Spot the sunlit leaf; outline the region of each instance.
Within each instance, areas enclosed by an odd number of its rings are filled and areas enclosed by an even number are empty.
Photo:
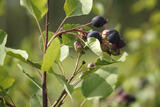
[[[28,59],[28,55],[26,51],[17,49],[7,48],[6,49],[7,55],[9,55],[18,59],[24,61]]]
[[[4,64],[5,56],[6,56],[5,45],[7,41],[7,34],[2,30],[0,30],[0,65],[3,65]]]
[[[64,6],[64,11],[65,9],[66,16],[70,17],[75,16],[77,16],[89,14],[92,9],[92,6],[93,0],[66,0]]]
[[[65,45],[63,45],[60,50],[60,60],[61,62],[69,56],[69,46]]]
[[[48,11],[47,2],[46,0],[20,0],[20,4],[25,7],[26,7],[30,14],[32,14],[36,20],[38,20],[42,19],[42,18],[47,12]]]
[[[82,93],[86,98],[91,99],[96,97],[101,98],[105,98],[111,94],[115,87],[115,85],[117,81],[117,70],[116,68],[112,68],[104,67],[106,68],[102,68],[98,70],[94,73],[89,76],[87,77],[89,78],[84,79],[83,83],[82,84]]]
[[[44,71],[49,71],[49,70],[54,62],[57,58],[59,56],[60,50],[60,42],[58,38],[55,38],[47,49],[45,56],[44,54],[43,63],[41,69]]]
[[[97,55],[99,56],[103,56],[103,52],[101,48],[101,46],[99,40],[93,37],[91,37],[87,39],[87,43],[89,48]]]

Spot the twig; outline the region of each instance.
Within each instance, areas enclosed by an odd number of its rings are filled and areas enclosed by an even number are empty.
[[[0,98],[1,101],[6,105],[10,107],[17,107],[11,104],[3,98]]]
[[[80,107],[84,107],[82,106],[86,103],[87,99],[84,99],[80,105]]]
[[[47,90],[47,82],[46,81],[47,75],[46,71],[43,72],[42,81],[42,89],[43,103],[43,107],[48,107],[48,103]],[[49,0],[47,0],[48,10],[46,16],[46,31],[45,40],[45,44],[44,55],[46,53],[48,40],[48,34],[49,20]]]
[[[42,41],[44,42],[42,42],[44,47],[42,48],[45,48],[44,43],[45,45],[44,35],[42,31],[42,29],[38,20],[36,18],[36,22],[39,29],[40,33],[42,37]]]
[[[55,34],[58,33],[64,24],[64,23],[67,19],[69,17],[66,16],[61,23],[57,30]]]
[[[70,83],[75,76],[76,75],[79,62],[81,55],[79,52],[78,54],[75,67],[74,71],[71,76],[70,79],[66,82]]]
[[[16,106],[12,98],[7,94],[6,94],[9,98],[15,107],[16,107]]]
[[[51,38],[48,43],[48,47],[55,38],[63,33],[72,32],[72,31],[76,31],[84,33],[89,33],[85,31],[78,28],[81,28],[85,26],[87,26],[93,23],[90,22],[88,23],[83,25],[70,29],[59,32],[55,33]]]
[[[80,29],[74,28],[71,29],[62,31],[57,33],[52,36],[48,43],[48,44],[47,48],[55,38],[60,35],[64,33],[75,31],[76,31],[84,33],[89,33],[85,31]]]

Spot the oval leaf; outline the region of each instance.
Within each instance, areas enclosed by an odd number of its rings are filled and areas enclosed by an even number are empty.
[[[48,48],[45,55],[44,54],[43,63],[41,69],[44,71],[49,71],[49,70],[54,62],[57,58],[59,56],[60,50],[60,42],[58,38],[55,38],[52,42],[50,46]]]
[[[61,62],[69,56],[69,46],[65,45],[63,45],[60,50],[60,60]]]
[[[5,45],[7,41],[7,34],[2,30],[0,30],[0,65],[3,65],[4,64],[5,56],[6,56]]]
[[[87,39],[87,44],[90,49],[97,55],[99,56],[103,56],[103,52],[101,48],[101,46],[99,40],[93,37],[91,37]]]
[[[110,95],[115,87],[115,85],[117,81],[117,70],[118,69],[114,68],[104,67],[106,68],[102,68],[98,70],[94,73],[89,76],[87,77],[89,78],[84,79],[83,83],[82,84],[82,92],[85,97],[89,99],[96,98],[96,97],[101,98],[105,98]]]
[[[66,0],[64,6],[64,11],[65,9],[66,16],[70,17],[75,16],[77,16],[89,14],[92,9],[93,0]]]
[[[34,17],[35,19],[39,21],[41,19],[42,19],[43,16],[47,13],[48,9],[46,0],[20,0],[20,4],[25,7],[26,7],[30,14],[31,13]]]
[[[26,51],[17,49],[7,48],[6,49],[7,54],[18,59],[23,60],[21,61],[26,61],[28,59],[28,55]]]

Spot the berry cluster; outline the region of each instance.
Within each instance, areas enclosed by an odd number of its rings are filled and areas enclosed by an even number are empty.
[[[126,45],[125,41],[121,38],[118,31],[114,29],[109,30],[107,29],[105,30],[101,31],[103,32],[92,31],[85,35],[86,34],[82,34],[81,33],[80,38],[84,40],[87,38],[92,37],[96,38],[100,41],[101,47],[104,52],[106,52],[111,55],[115,55],[115,56],[120,54],[120,49],[124,47]],[[101,16],[97,16],[95,17],[91,20],[91,24],[95,27],[101,27],[107,23],[108,21],[104,18]]]

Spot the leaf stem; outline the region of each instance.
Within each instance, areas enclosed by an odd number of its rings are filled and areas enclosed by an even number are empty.
[[[86,103],[87,99],[84,99],[80,105],[80,107],[84,107],[82,106]]]
[[[38,20],[35,18],[37,25],[39,29],[40,33],[42,37],[42,42],[43,40],[42,44],[43,42],[43,47],[45,43],[44,35],[42,31],[42,29]],[[46,47],[44,47],[44,48],[45,48]]]

